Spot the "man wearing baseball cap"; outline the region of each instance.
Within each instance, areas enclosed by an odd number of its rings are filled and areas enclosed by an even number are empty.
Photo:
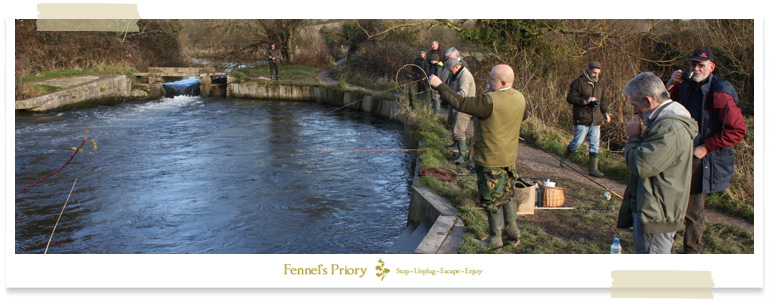
[[[567,96],[567,102],[573,106],[573,114],[574,136],[562,155],[560,165],[566,167],[566,159],[581,146],[586,137],[588,137],[589,143],[589,175],[596,177],[602,177],[605,175],[598,170],[598,165],[600,134],[600,127],[603,122],[610,122],[609,105],[608,100],[603,98],[604,85],[599,76],[601,72],[601,65],[595,61],[590,61],[585,71],[570,84],[570,89]]]
[[[673,99],[686,107],[699,126],[699,132],[694,141],[691,190],[685,220],[684,253],[698,254],[703,250],[702,236],[705,229],[704,215],[706,194],[722,191],[728,187],[734,168],[734,156],[732,147],[745,137],[746,128],[741,110],[737,106],[738,97],[736,91],[729,81],[712,74],[716,67],[711,51],[706,48],[697,48],[689,59],[689,71],[675,70],[666,86]]]

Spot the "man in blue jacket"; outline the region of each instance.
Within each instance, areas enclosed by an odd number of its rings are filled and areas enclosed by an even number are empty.
[[[706,194],[722,191],[728,187],[734,170],[734,156],[732,147],[745,137],[746,127],[741,110],[737,106],[738,96],[733,86],[726,80],[712,74],[716,68],[711,51],[706,48],[699,48],[694,51],[688,62],[691,76],[684,77],[682,69],[673,72],[666,86],[671,94],[671,98],[685,106],[698,124],[700,133],[694,140],[691,194],[688,205],[684,238],[684,253],[693,254],[701,253],[703,247],[702,235],[705,230],[704,214]]]

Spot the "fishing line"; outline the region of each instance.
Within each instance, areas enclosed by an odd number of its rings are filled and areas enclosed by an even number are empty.
[[[47,254],[48,249],[50,245],[52,238],[60,220],[63,213],[69,200],[78,178],[77,177],[73,183],[73,184],[65,202],[60,213],[50,236],[44,252],[44,254]]]
[[[27,192],[28,190],[47,179],[56,174],[67,166],[81,150],[84,144],[88,141],[88,137],[89,131],[86,131],[86,135],[83,140],[79,147],[74,149],[73,153],[68,161],[58,169],[54,171],[48,175],[40,179],[33,184],[21,190],[14,195],[18,195]],[[94,141],[94,149],[96,149],[96,145]]]

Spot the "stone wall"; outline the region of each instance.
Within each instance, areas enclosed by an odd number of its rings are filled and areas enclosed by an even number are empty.
[[[401,102],[386,95],[374,94],[361,90],[343,90],[335,86],[329,86],[318,84],[299,84],[295,83],[285,84],[279,84],[259,81],[239,82],[232,82],[228,77],[227,97],[269,100],[294,101],[304,101],[339,107],[346,106],[344,109],[360,111],[381,117],[402,120],[398,114]]]
[[[43,112],[83,105],[108,102],[121,101],[134,97],[137,98],[142,96],[143,94],[132,93],[131,81],[126,76],[120,75],[95,80],[51,93],[33,98],[17,101],[15,103],[16,110],[24,110],[38,112]]]

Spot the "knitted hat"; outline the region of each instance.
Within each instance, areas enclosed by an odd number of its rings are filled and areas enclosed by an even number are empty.
[[[595,61],[590,61],[588,64],[588,69],[601,69],[601,66],[599,62]]]

